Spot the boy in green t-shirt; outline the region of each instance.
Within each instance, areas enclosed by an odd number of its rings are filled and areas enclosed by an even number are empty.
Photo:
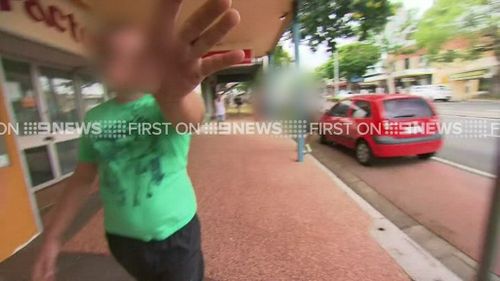
[[[94,36],[91,45],[97,63],[107,84],[117,93],[117,97],[98,106],[87,113],[85,120],[87,124],[98,125],[99,133],[84,133],[80,140],[79,163],[73,175],[64,182],[64,195],[55,208],[52,218],[44,233],[44,241],[34,267],[33,281],[55,281],[56,263],[61,247],[63,234],[77,214],[89,192],[89,188],[98,175],[104,212],[106,234],[111,252],[119,263],[138,280],[151,281],[194,281],[203,280],[203,260],[200,243],[200,228],[196,213],[196,199],[187,171],[187,161],[190,137],[176,132],[172,126],[156,130],[139,130],[138,128],[156,128],[160,125],[168,123],[175,125],[181,123],[194,124],[200,122],[204,113],[203,103],[200,96],[191,92],[207,75],[243,61],[243,51],[235,51],[204,58],[205,54],[239,23],[239,13],[232,8],[229,0],[209,0],[180,27],[174,25],[182,0],[162,0],[156,10],[157,14],[151,25],[140,25],[131,21],[108,25]]]

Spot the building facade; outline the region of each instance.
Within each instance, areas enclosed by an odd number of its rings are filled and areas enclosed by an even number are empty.
[[[43,230],[40,215],[54,196],[50,191],[50,186],[71,174],[76,164],[79,133],[75,129],[67,130],[62,126],[56,130],[37,135],[38,125],[53,123],[57,124],[80,123],[87,110],[106,99],[106,90],[87,68],[83,44],[83,40],[85,33],[86,9],[76,2],[60,0],[0,0],[0,130],[0,228],[0,261],[11,255]]]
[[[394,55],[388,54],[382,61],[383,67],[374,67],[365,75],[363,84],[385,89],[386,92],[390,92],[391,85],[391,80],[394,86],[394,92],[403,93],[408,93],[411,86],[418,85],[441,85],[448,86],[452,91],[454,100],[464,100],[477,97],[488,92],[494,75],[499,67],[499,63],[496,59],[492,52],[486,52],[476,59],[472,60],[457,60],[453,62],[429,62],[426,57],[426,53],[422,51],[409,54]]]

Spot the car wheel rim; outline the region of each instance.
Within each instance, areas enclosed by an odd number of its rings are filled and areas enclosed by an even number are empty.
[[[359,144],[357,148],[357,156],[360,161],[360,162],[364,163],[368,161],[370,154],[368,146],[366,144],[362,143],[363,144]]]

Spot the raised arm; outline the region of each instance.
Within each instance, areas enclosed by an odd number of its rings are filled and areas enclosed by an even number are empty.
[[[189,123],[198,123],[203,119],[204,107],[200,96],[192,93],[195,88],[206,77],[220,70],[241,62],[245,56],[242,50],[236,50],[204,58],[202,57],[225,37],[240,21],[239,13],[235,9],[231,9],[231,0],[209,0],[201,7],[181,26],[176,27],[176,20],[182,0],[162,0],[150,39],[151,53],[150,62],[157,76],[157,85],[155,92],[155,96],[159,103],[163,113],[168,120],[174,123],[184,122]]]

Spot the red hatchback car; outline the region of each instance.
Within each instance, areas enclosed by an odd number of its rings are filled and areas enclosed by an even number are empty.
[[[439,128],[439,119],[434,108],[431,103],[420,97],[399,94],[389,95],[379,94],[375,95],[360,95],[340,101],[322,116],[320,122],[321,126],[319,131],[322,143],[327,144],[333,143],[342,145],[355,150],[355,154],[358,162],[364,165],[369,165],[377,158],[411,156],[415,155],[422,159],[429,159],[441,148],[443,143]]]

